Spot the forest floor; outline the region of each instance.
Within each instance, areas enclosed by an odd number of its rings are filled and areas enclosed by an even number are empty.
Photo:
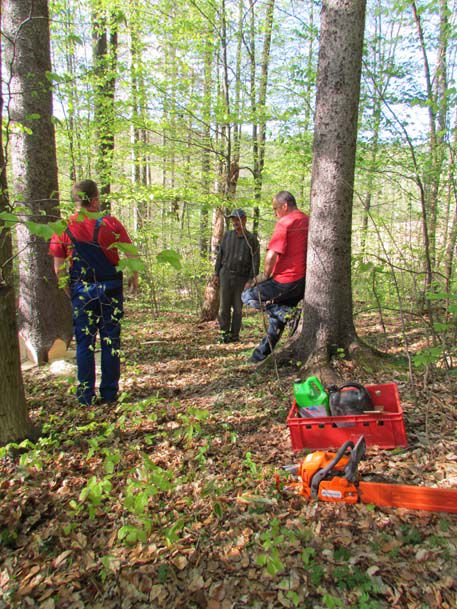
[[[6,456],[0,462],[0,609],[14,607],[120,609],[156,607],[179,609],[301,608],[306,609],[455,609],[457,605],[457,516],[370,506],[307,502],[296,496],[279,493],[275,486],[275,474],[283,464],[298,462],[305,452],[293,453],[286,421],[296,371],[290,368],[260,371],[244,363],[263,332],[259,316],[247,315],[241,344],[219,345],[216,324],[197,325],[193,317],[170,312],[154,320],[147,310],[130,308],[123,329],[125,356],[121,398],[117,406],[78,407],[71,392],[71,378],[52,376],[47,368],[24,373],[32,418],[43,425],[43,438],[18,454]],[[406,368],[399,367],[369,372],[357,370],[349,362],[339,363],[342,378],[368,383],[397,382],[404,412],[409,448],[387,451],[371,448],[360,469],[411,484],[457,488],[456,383],[443,376],[427,381],[418,375],[413,391]],[[358,329],[363,337],[373,340],[380,336],[376,320],[366,317]],[[397,321],[393,320],[381,348],[399,349]],[[422,336],[411,330],[410,340],[419,346]]]

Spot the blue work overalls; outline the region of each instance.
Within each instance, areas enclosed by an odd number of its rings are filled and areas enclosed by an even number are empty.
[[[66,233],[73,244],[72,261],[70,272],[70,284],[74,331],[76,340],[78,379],[77,397],[80,403],[86,405],[91,404],[95,397],[95,383],[96,377],[94,355],[97,331],[100,335],[101,349],[101,374],[100,395],[103,401],[110,402],[116,400],[120,375],[120,321],[123,315],[123,298],[122,275],[105,255],[98,241],[98,236],[103,217],[96,220],[92,242],[78,241],[67,227]]]

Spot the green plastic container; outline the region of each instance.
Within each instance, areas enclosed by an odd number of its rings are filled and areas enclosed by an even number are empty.
[[[329,397],[327,393],[319,380],[315,375],[307,378],[304,382],[294,384],[294,394],[300,416],[303,417],[309,417],[330,416],[329,401]]]

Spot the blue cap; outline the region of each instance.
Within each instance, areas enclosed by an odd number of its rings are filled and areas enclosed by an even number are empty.
[[[246,216],[246,214],[244,210],[242,209],[236,209],[231,212],[231,214],[227,217],[232,218],[245,218]]]

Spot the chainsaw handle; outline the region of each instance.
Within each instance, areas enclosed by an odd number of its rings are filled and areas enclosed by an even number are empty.
[[[363,434],[358,440],[351,452],[349,461],[344,469],[345,477],[349,482],[355,482],[357,479],[358,466],[361,460],[364,458],[366,449],[366,442]]]
[[[339,387],[338,387],[337,391],[339,391],[342,389],[351,388],[355,388],[362,392],[366,392],[367,391],[365,387],[361,384],[357,382],[350,381],[345,383]]]
[[[327,466],[320,470],[313,476],[311,484],[311,496],[317,498],[318,494],[319,484],[328,474],[342,458],[348,448],[354,449],[354,443],[349,440],[344,443],[338,450],[334,457]]]

